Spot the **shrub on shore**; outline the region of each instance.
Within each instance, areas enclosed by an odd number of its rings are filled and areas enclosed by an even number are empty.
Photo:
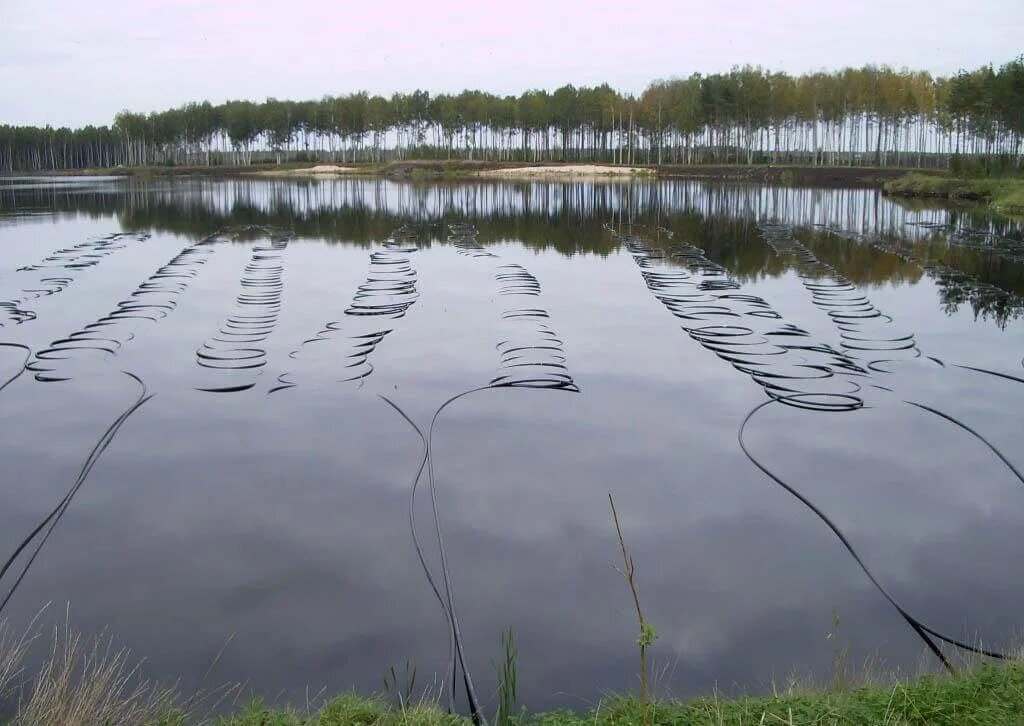
[[[896,196],[929,197],[958,200],[970,200],[986,202],[995,210],[1006,213],[1024,213],[1024,179],[1016,178],[985,178],[973,179],[954,177],[916,174],[912,173],[885,183],[883,188],[886,194]]]

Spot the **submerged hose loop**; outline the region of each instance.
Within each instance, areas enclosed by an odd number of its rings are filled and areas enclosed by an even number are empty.
[[[852,410],[864,406],[864,400],[856,395],[863,387],[854,380],[867,372],[856,364],[848,351],[825,344],[811,344],[801,339],[810,338],[809,332],[782,320],[782,316],[763,298],[743,291],[725,267],[709,259],[704,251],[692,245],[680,245],[670,256],[648,244],[638,235],[620,233],[605,225],[632,256],[649,291],[676,318],[685,322],[681,326],[690,338],[762,386],[767,394],[789,406],[814,410]],[[668,257],[682,268],[665,267]]]
[[[371,375],[374,369],[370,360],[378,345],[398,326],[400,321],[419,299],[418,278],[412,255],[420,249],[420,233],[409,227],[400,227],[392,232],[381,248],[370,253],[370,264],[364,281],[359,285],[339,320],[326,321],[315,334],[304,339],[287,357],[300,362],[313,344],[342,342],[344,349],[340,354],[346,361],[341,382],[355,382],[360,384]],[[298,386],[298,380],[284,379],[278,376],[279,385],[272,387],[267,394]],[[297,371],[287,371],[281,376],[290,376]]]
[[[196,365],[204,370],[204,382],[195,388],[200,391],[215,393],[233,393],[251,389],[267,363],[267,350],[257,345],[266,340],[275,329],[281,309],[284,286],[284,253],[291,238],[289,233],[264,245],[253,246],[250,261],[245,265],[239,284],[241,290],[236,297],[234,310],[222,324],[218,332],[207,340],[196,352]]]
[[[115,251],[126,248],[131,241],[142,242],[151,238],[149,233],[119,232],[91,239],[72,246],[57,250],[35,264],[23,266],[16,269],[19,278],[29,273],[22,288],[9,297],[4,293],[0,299],[0,310],[10,320],[17,324],[28,322],[37,318],[36,313],[26,307],[33,300],[58,294],[72,284],[78,271],[95,266]],[[49,270],[67,270],[64,274],[56,275]],[[0,320],[0,328],[5,323]]]
[[[833,266],[818,259],[812,250],[795,238],[792,228],[784,224],[763,221],[758,224],[763,241],[780,257],[791,261],[803,286],[810,294],[812,302],[827,315],[839,331],[841,339],[840,347],[852,355],[865,356],[882,353],[892,356],[900,352],[912,358],[921,356],[913,334],[892,331],[889,327],[894,321],[892,317],[883,313],[848,279]],[[879,360],[875,359],[867,362],[868,369]]]
[[[747,448],[744,436],[747,425],[757,412],[773,403],[820,412],[851,412],[866,406],[859,380],[873,373],[888,372],[881,366],[899,352],[910,358],[921,357],[912,334],[890,329],[893,319],[877,310],[856,286],[795,239],[786,225],[763,223],[759,225],[766,243],[780,255],[790,256],[813,302],[828,315],[840,332],[842,340],[839,350],[829,345],[791,343],[765,344],[776,336],[802,338],[810,334],[787,323],[768,330],[736,324],[714,324],[716,318],[781,319],[763,299],[739,291],[716,295],[709,300],[700,296],[719,290],[740,289],[727,283],[728,271],[691,244],[681,247],[673,256],[689,270],[668,270],[657,267],[666,255],[646,245],[639,236],[621,233],[606,225],[633,256],[649,289],[677,319],[701,321],[701,325],[686,323],[683,327],[690,337],[760,383],[770,398],[748,412],[738,432],[739,445],[749,460],[763,473],[803,503],[829,527],[875,587],[927,645],[930,651],[952,672],[954,668],[935,642],[939,641],[997,659],[1005,655],[969,645],[931,629],[907,612],[872,574],[843,533],[820,508],[758,461]],[[855,353],[883,353],[888,356],[858,364],[851,355]],[[1010,462],[987,441],[981,440],[1024,482]],[[920,405],[980,437],[974,430],[943,413]],[[788,354],[813,353],[818,359],[786,360]],[[741,304],[749,309],[736,309]]]
[[[136,321],[159,322],[177,307],[178,300],[188,287],[188,282],[195,278],[213,250],[197,243],[186,247],[164,265],[156,270],[125,299],[120,301],[112,311],[76,331],[54,341],[35,353],[35,359],[25,366],[35,373],[36,380],[43,382],[65,381],[73,377],[72,362],[84,355],[99,353],[114,356],[126,344],[135,339]]]

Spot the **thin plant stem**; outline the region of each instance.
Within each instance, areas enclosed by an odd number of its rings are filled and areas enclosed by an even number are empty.
[[[649,715],[649,696],[647,650],[656,638],[654,630],[643,614],[635,578],[635,570],[633,560],[629,552],[623,536],[612,494],[610,492],[608,496],[616,531],[619,541],[624,563],[624,570],[619,570],[628,583],[633,597],[639,628],[639,634],[637,638],[640,656],[641,706],[644,726],[648,726],[650,720]]]

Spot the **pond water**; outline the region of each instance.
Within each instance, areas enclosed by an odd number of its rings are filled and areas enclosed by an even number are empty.
[[[1024,409],[1024,245],[1019,224],[975,210],[901,204],[872,190],[787,188],[679,181],[414,185],[380,180],[164,179],[0,179],[0,386],[0,457],[3,463],[0,547],[5,559],[30,538],[0,580],[5,616],[20,628],[49,602],[49,614],[92,634],[106,628],[146,661],[146,674],[191,689],[238,681],[272,699],[302,701],[308,691],[377,690],[388,667],[416,664],[417,689],[449,683],[450,623],[423,570],[426,565],[445,603],[451,590],[464,655],[482,701],[492,703],[500,632],[511,627],[518,641],[520,698],[532,708],[594,705],[604,693],[637,687],[636,622],[607,497],[613,493],[647,617],[660,636],[650,653],[661,693],[761,692],[797,673],[828,680],[838,642],[855,665],[870,657],[891,668],[937,667],[916,627],[952,662],[964,656],[941,636],[998,651],[1011,647],[1022,623],[1024,493],[1021,413]]]

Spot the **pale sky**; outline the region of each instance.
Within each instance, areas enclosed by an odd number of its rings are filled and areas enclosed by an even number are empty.
[[[514,0],[508,3],[441,0],[358,2],[314,0],[303,2],[216,0],[0,0],[0,123],[70,125],[109,123],[121,108],[149,112],[196,100],[287,98],[304,99],[362,90],[384,94],[421,88],[434,92],[473,88],[499,93],[606,82],[623,91],[641,91],[651,79],[719,71],[747,63],[795,73],[869,63],[903,66],[944,74],[989,63],[1002,64],[1024,52],[1024,0],[659,0]]]

